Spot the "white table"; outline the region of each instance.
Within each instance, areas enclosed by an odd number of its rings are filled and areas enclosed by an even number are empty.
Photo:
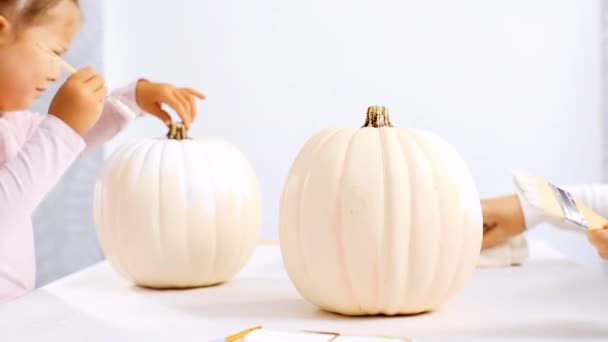
[[[262,325],[268,328],[294,330],[319,330],[366,334],[385,334],[414,337],[416,341],[446,341],[448,336],[456,340],[485,340],[491,336],[507,341],[518,339],[555,341],[571,338],[578,340],[608,340],[608,277],[550,253],[534,256],[525,266],[495,269],[478,269],[458,296],[434,313],[404,317],[349,318],[320,311],[303,300],[290,282],[284,270],[278,246],[258,246],[253,257],[237,277],[221,286],[191,290],[173,291],[159,291],[137,288],[121,278],[104,262],[51,284],[0,308],[0,341],[190,341],[203,342],[256,325]]]

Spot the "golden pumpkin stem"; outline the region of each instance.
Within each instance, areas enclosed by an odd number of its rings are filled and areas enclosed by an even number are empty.
[[[187,134],[187,130],[186,126],[182,123],[178,122],[172,122],[169,127],[169,131],[167,134],[167,138],[170,139],[178,140],[189,139]]]
[[[370,106],[367,110],[367,114],[365,124],[361,127],[372,127],[376,128],[383,127],[393,127],[390,120],[389,113],[387,108],[383,106]]]

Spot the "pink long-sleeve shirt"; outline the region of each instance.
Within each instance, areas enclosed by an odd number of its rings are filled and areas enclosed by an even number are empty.
[[[135,84],[116,91],[111,94],[128,106],[135,115],[118,110],[107,102],[97,123],[83,138],[60,119],[52,115],[42,115],[28,111],[0,113],[0,304],[25,294],[34,288],[36,271],[33,234],[31,219],[32,212],[54,185],[58,182],[69,167],[82,153],[94,149],[114,136],[141,112],[135,101]]]

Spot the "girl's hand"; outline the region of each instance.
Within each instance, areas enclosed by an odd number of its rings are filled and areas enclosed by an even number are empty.
[[[104,79],[91,67],[86,67],[76,72],[70,76],[60,88],[51,102],[48,112],[62,120],[80,135],[85,134],[97,121],[102,111],[107,92]]]
[[[608,260],[608,224],[601,229],[588,229],[587,236],[592,245],[596,248],[599,255],[603,260]]]
[[[157,117],[167,125],[171,124],[172,120],[169,114],[162,109],[162,104],[166,104],[173,108],[179,116],[187,129],[195,119],[197,110],[195,98],[201,99],[205,99],[205,95],[192,88],[178,88],[169,84],[148,82],[147,80],[140,80],[137,85],[136,90],[136,100],[139,106],[146,112]]]
[[[525,221],[521,205],[519,199],[516,195],[510,195],[497,198],[485,199],[481,201],[483,217],[483,236],[482,249],[489,248],[505,241],[525,231]]]

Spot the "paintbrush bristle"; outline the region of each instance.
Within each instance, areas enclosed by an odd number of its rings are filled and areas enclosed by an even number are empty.
[[[555,195],[552,189],[552,185],[542,178],[537,176],[530,175],[519,170],[513,170],[512,172],[515,185],[523,198],[533,207],[543,212],[547,216],[560,221],[564,221],[566,219],[566,215],[563,211],[559,200]]]

